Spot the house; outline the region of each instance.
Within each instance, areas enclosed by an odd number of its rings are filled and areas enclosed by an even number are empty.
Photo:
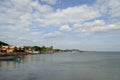
[[[24,50],[26,51],[24,52],[29,53],[33,53],[33,52],[32,48],[29,48]]]
[[[7,53],[13,53],[14,51],[15,46],[8,46],[7,51]]]
[[[2,46],[0,50],[1,50],[1,52],[11,53],[15,52],[14,51],[15,46]]]
[[[41,52],[37,51],[33,51],[32,53],[35,54],[39,54]]]
[[[7,52],[8,46],[2,46],[1,48],[1,52]]]
[[[0,50],[2,51],[0,52],[12,53],[15,51],[15,47],[17,50],[23,50],[23,47],[15,46],[2,46]]]

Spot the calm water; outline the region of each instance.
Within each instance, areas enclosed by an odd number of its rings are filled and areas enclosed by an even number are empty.
[[[0,80],[120,80],[120,53],[108,52],[110,53],[104,52],[82,52],[80,53],[70,53],[52,54],[47,54],[31,55],[27,55],[20,63],[18,62],[0,62]]]

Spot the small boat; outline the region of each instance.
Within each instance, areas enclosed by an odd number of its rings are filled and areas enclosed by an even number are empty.
[[[17,56],[11,56],[9,57],[0,57],[0,61],[20,61],[21,59],[21,57]]]

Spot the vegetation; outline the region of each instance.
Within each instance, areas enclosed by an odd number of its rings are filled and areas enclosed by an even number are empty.
[[[53,46],[48,47],[44,46],[40,47],[41,46],[24,46],[24,49],[28,51],[33,52],[33,53],[37,51],[39,53],[52,53],[53,51]]]
[[[4,42],[0,41],[0,48],[2,45],[6,46],[10,45]]]
[[[19,51],[17,50],[22,51],[24,51],[26,55],[27,54],[40,53],[41,54],[48,53],[52,53],[56,52],[54,53],[61,52],[74,52],[72,51],[83,52],[77,49],[68,49],[64,50],[58,49],[53,49],[53,46],[48,47],[44,46],[39,47],[41,46],[31,46],[17,47],[15,45],[13,53]],[[0,48],[2,45],[9,46],[10,45],[4,42],[0,41]],[[10,47],[8,47],[8,48],[9,48]]]
[[[54,52],[59,52],[64,51],[59,49],[54,49]]]
[[[62,51],[67,52],[84,52],[77,49],[67,49]]]
[[[32,50],[37,51],[41,51],[42,49],[42,48],[38,46],[34,46],[33,45]]]

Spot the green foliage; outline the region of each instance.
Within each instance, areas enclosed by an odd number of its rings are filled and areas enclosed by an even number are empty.
[[[41,47],[37,46],[33,46],[32,49],[32,50],[37,51],[41,51]]]
[[[53,51],[53,46],[48,47],[44,46],[40,47],[41,46],[24,46],[25,51],[26,50],[30,50],[34,52],[35,51],[37,51],[41,53],[49,53]]]
[[[42,46],[41,49],[41,51],[48,51],[48,48],[44,46]]]
[[[47,52],[48,51],[53,50],[53,46],[48,47],[44,46],[40,47],[38,46],[34,46],[33,45],[32,50],[37,51],[43,51]]]
[[[16,52],[17,51],[17,47],[15,46],[14,48],[14,52]]]
[[[53,46],[50,46],[50,49],[53,50]]]
[[[32,47],[28,46],[24,46],[24,49],[28,50],[28,49]]]
[[[6,46],[10,45],[4,42],[0,41],[0,48],[2,45]]]
[[[55,52],[62,51],[59,49],[54,49]]]

